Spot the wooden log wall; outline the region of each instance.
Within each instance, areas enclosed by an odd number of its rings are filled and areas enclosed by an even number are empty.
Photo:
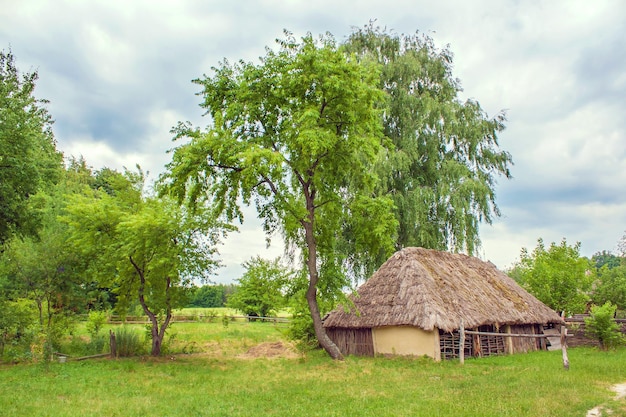
[[[584,315],[577,315],[565,319],[568,332],[567,342],[569,347],[587,346],[588,347],[599,347],[599,342],[595,339],[591,338],[586,335],[586,326],[584,320],[589,315]],[[626,336],[626,319],[615,319],[616,323],[621,326],[621,332]]]
[[[524,353],[541,349],[545,347],[545,339],[518,337],[513,337],[511,341],[513,348],[513,353]],[[530,335],[541,334],[542,332],[538,325],[510,325],[510,333],[515,334],[528,334]]]

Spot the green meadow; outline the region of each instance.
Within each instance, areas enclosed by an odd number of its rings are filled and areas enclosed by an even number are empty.
[[[613,384],[626,382],[626,349],[604,352],[593,349],[577,348],[569,350],[571,370],[563,370],[560,352],[545,352],[467,360],[464,366],[455,361],[437,363],[425,358],[351,358],[335,363],[321,351],[298,352],[284,338],[285,325],[231,320],[225,327],[219,318],[210,323],[175,323],[168,338],[166,354],[156,359],[146,356],[118,359],[99,359],[0,366],[0,415],[5,416],[274,416],[546,416],[585,416],[588,410],[601,404],[613,410],[612,416],[626,416],[626,400],[613,400],[615,394],[609,390]],[[142,325],[133,325],[141,332]]]

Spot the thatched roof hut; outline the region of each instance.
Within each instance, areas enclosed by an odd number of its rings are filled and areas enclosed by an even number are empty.
[[[552,310],[523,289],[513,280],[490,263],[469,256],[419,248],[406,248],[394,254],[357,291],[357,296],[353,297],[354,307],[348,310],[341,307],[333,311],[325,318],[324,325],[329,333],[346,353],[368,354],[377,353],[389,353],[389,346],[376,349],[377,333],[392,345],[391,351],[402,353],[406,349],[399,347],[412,343],[405,340],[394,340],[394,338],[407,339],[415,338],[417,334],[428,337],[427,345],[438,343],[440,351],[449,350],[441,342],[453,338],[462,321],[465,328],[502,332],[540,333],[543,326],[552,323],[562,323],[562,319]],[[523,342],[516,341],[522,351],[532,349],[538,339],[523,338]],[[363,352],[349,340],[360,339],[357,344],[368,345],[368,332],[372,334],[372,348],[366,346]],[[485,354],[485,348],[478,339],[469,353]],[[418,353],[439,358],[443,353],[431,353],[428,347],[425,353],[418,349]],[[503,350],[511,352],[516,350],[514,346],[504,346],[507,342],[502,340]],[[407,347],[408,354],[413,354],[412,348]]]

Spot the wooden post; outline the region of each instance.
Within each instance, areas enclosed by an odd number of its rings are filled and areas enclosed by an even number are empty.
[[[461,365],[465,364],[464,363],[464,354],[465,334],[463,319],[462,321],[461,319],[459,331],[460,335],[459,346],[459,360]]]
[[[506,338],[505,336],[505,343],[507,354],[512,355],[514,352],[513,339],[511,336],[507,336]],[[511,333],[512,335],[511,327],[510,325],[506,325],[505,328],[505,333],[510,335]]]
[[[115,334],[111,329],[110,332],[110,355],[112,359],[115,359],[117,357],[116,346],[116,341]]]
[[[563,365],[565,369],[565,370],[569,370],[569,361],[567,351],[567,329],[566,325],[562,325],[561,328],[561,335],[560,337],[562,353],[563,361]]]

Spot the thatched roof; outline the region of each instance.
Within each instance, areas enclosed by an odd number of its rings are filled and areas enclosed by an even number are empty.
[[[406,248],[392,255],[357,291],[357,295],[353,299],[357,313],[353,310],[348,312],[341,306],[330,313],[323,322],[326,328],[367,328],[385,326],[414,326],[427,330],[439,329],[449,332],[458,329],[462,319],[466,328],[474,328],[482,325],[531,324],[562,323],[561,319],[555,312],[524,290],[513,280],[490,263],[469,256],[419,248]]]

